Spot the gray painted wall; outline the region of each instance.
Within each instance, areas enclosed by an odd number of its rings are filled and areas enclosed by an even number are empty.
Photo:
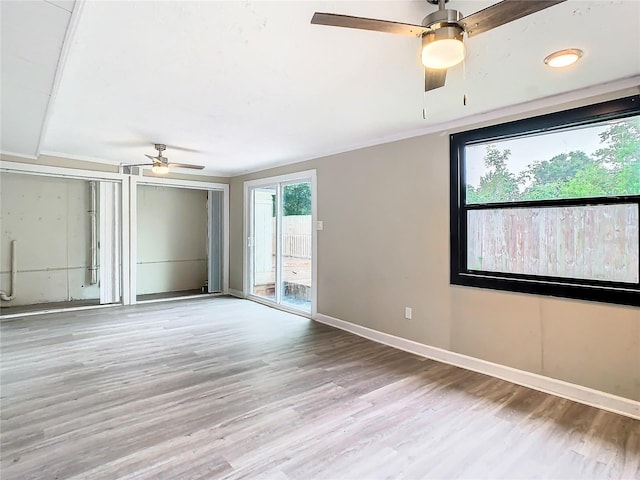
[[[242,230],[243,181],[317,168],[318,219],[324,221],[324,230],[318,233],[318,312],[353,323],[436,347],[574,383],[640,401],[640,309],[590,302],[454,286],[449,285],[449,164],[448,133],[444,132],[376,146],[234,178],[231,182],[231,215],[230,288],[242,291],[244,242]],[[635,89],[591,99],[598,101],[639,92]],[[413,320],[403,319],[405,305],[413,308]],[[575,102],[552,109],[558,110],[589,102]]]
[[[12,288],[10,284],[11,258],[11,240],[17,240],[18,266],[16,298],[9,302],[2,302],[2,306],[13,306],[86,299],[99,299],[98,285],[89,285],[88,269],[90,257],[89,185],[87,181],[39,176],[2,173],[1,177],[0,212],[0,289],[7,292]]]
[[[137,238],[138,242],[137,257],[137,295],[196,289],[200,289],[207,279],[207,192],[203,190],[193,190],[181,188],[139,185],[137,201]]]

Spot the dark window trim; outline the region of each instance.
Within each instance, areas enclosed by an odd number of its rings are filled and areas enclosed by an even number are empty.
[[[490,210],[503,209],[526,208],[544,208],[574,206],[592,206],[637,203],[639,196],[633,195],[625,196],[597,197],[590,197],[543,200],[520,201],[514,202],[502,202],[475,204],[469,204],[465,206],[465,210]]]
[[[451,284],[532,294],[545,295],[627,305],[640,306],[640,284],[556,277],[473,270],[467,269],[467,242],[466,219],[467,211],[521,208],[540,208],[564,206],[579,206],[634,203],[640,208],[640,196],[598,197],[510,202],[502,202],[466,205],[465,188],[466,181],[464,167],[466,146],[564,129],[598,123],[612,119],[621,119],[640,114],[640,95],[633,96],[564,111],[468,131],[450,135],[450,280]]]

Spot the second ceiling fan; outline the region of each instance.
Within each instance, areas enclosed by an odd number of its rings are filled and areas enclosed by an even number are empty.
[[[170,168],[174,168],[193,169],[200,170],[204,169],[204,166],[200,165],[189,164],[170,162],[168,158],[162,155],[167,147],[165,144],[154,144],[154,148],[157,150],[158,154],[154,156],[146,154],[144,155],[154,163],[146,163],[124,164],[122,165],[128,167],[151,166],[154,173],[159,174],[164,174],[168,173]]]
[[[425,67],[425,92],[444,86],[446,78],[447,69],[461,62],[464,58],[463,34],[471,37],[565,1],[567,0],[505,0],[465,17],[457,10],[444,8],[447,0],[427,0],[431,4],[438,5],[438,10],[426,16],[420,25],[417,25],[337,14],[316,12],[311,20],[312,24],[352,28],[376,31],[420,38],[422,42],[422,62]]]

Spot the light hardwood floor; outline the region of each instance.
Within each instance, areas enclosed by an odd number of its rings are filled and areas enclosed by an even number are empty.
[[[228,298],[207,298],[47,315],[7,321],[1,324],[1,480],[46,479],[160,479],[231,478],[295,479],[442,478],[640,478],[640,421],[634,420],[399,351],[314,322],[247,301]]]

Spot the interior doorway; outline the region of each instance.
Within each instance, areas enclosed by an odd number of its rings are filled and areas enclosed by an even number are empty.
[[[121,303],[121,237],[122,183],[117,176],[104,173],[105,178],[85,176],[82,171],[74,171],[74,176],[53,167],[42,172],[30,170],[28,165],[3,169],[0,196],[0,318],[58,310],[87,308]]]
[[[225,294],[229,289],[229,184],[172,178],[145,176],[139,170],[137,174],[95,171],[3,161],[0,167],[3,182],[0,191],[0,226],[0,319],[55,310],[73,310],[122,304],[127,305],[138,303],[138,274],[154,277],[147,272],[138,272],[138,185],[157,186],[202,192],[200,203],[204,203],[206,231],[202,238],[206,259],[206,275],[198,281],[198,293]],[[162,249],[175,250],[175,244],[161,245],[154,241],[163,238],[175,243],[175,236],[161,232],[147,242],[143,257],[149,252],[152,256]],[[159,211],[174,208],[171,201],[154,204],[154,210]],[[178,228],[176,222],[168,222],[171,228]],[[158,218],[151,216],[148,220],[152,223]],[[167,292],[159,291],[158,295],[164,297]]]
[[[190,188],[189,186],[149,183],[144,180],[136,182],[136,263],[135,274],[136,302],[154,301],[223,292],[225,288],[225,197],[223,189]]]
[[[316,242],[315,227],[315,170],[298,174],[255,181],[245,183],[248,239],[247,246],[247,296],[263,302],[270,303],[311,316],[315,311],[315,246]]]

